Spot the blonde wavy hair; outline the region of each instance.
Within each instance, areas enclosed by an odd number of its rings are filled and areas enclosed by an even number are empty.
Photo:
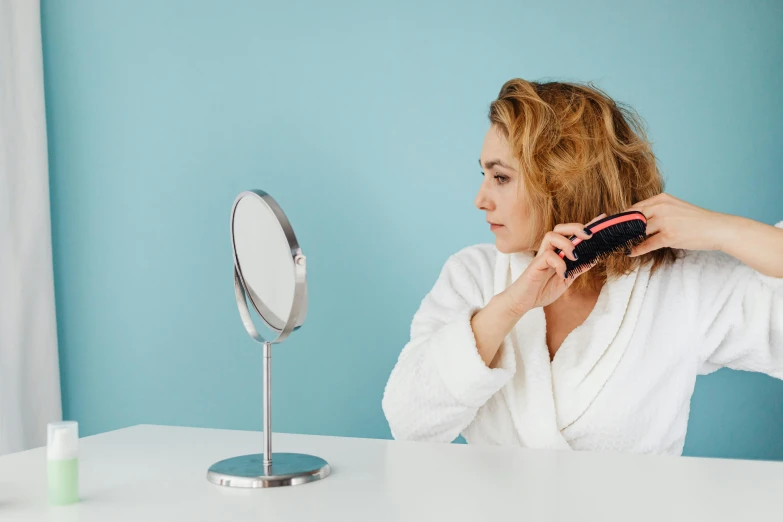
[[[520,166],[520,186],[529,205],[538,234],[534,244],[539,245],[545,234],[560,223],[586,223],[602,213],[610,215],[624,211],[634,204],[663,192],[664,184],[641,119],[633,109],[617,103],[594,85],[555,82],[539,83],[513,78],[504,84],[496,100],[491,103],[488,120],[503,132]],[[652,263],[652,271],[677,257],[673,250],[664,248],[633,259],[621,253],[605,259],[573,284],[580,288],[599,287],[608,277],[626,274],[645,263]]]

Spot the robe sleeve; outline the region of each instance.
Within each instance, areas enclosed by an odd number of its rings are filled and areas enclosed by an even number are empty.
[[[492,297],[494,262],[485,249],[471,247],[449,258],[434,286],[422,302],[412,321],[410,339],[401,352],[385,388],[382,404],[383,410],[395,439],[451,442],[471,423],[480,407],[512,378],[515,371],[513,352],[502,345],[496,368],[488,368],[479,355],[470,320]]]
[[[698,252],[688,256],[684,264],[682,285],[685,296],[694,302],[697,310],[695,323],[696,333],[700,342],[698,348],[699,373],[709,373],[721,367],[764,373],[783,380],[783,279],[765,276],[730,256],[714,252]],[[783,221],[776,226],[783,229]]]

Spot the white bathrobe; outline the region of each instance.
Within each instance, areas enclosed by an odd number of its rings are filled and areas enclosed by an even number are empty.
[[[783,280],[764,276],[731,257],[718,252],[688,252],[681,258],[651,275],[649,266],[610,280],[603,286],[596,304],[586,321],[567,336],[551,363],[545,337],[546,323],[542,307],[531,310],[520,319],[502,344],[498,367],[489,369],[479,357],[469,319],[522,273],[533,257],[528,254],[502,254],[492,245],[477,245],[462,250],[447,261],[440,276],[413,319],[410,342],[403,349],[387,383],[382,405],[394,438],[450,442],[461,433],[468,442],[529,447],[680,455],[684,444],[691,400],[697,374],[707,374],[721,367],[760,372],[783,379]]]

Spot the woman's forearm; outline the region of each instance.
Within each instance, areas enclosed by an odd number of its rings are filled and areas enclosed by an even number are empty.
[[[717,241],[722,251],[738,259],[752,268],[765,275],[779,278],[783,277],[783,230],[769,225],[738,216],[720,214],[721,226],[715,228],[721,236]]]
[[[500,293],[492,298],[487,306],[474,315],[471,321],[471,325],[479,354],[486,365],[491,368],[495,366],[493,362],[504,339],[526,311],[516,308],[507,293]]]

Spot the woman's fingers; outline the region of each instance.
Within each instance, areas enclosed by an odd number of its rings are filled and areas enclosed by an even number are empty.
[[[553,231],[554,232],[548,232],[544,237],[539,252],[553,251],[556,247],[557,248],[565,252],[568,257],[573,260],[579,259],[574,254],[575,245],[565,236]]]
[[[643,213],[648,220],[661,213],[666,211],[666,209],[674,199],[667,194],[663,193],[648,199],[638,202],[630,207],[628,211],[638,211]]]
[[[663,220],[659,218],[658,219],[652,218],[648,218],[646,226],[646,234],[649,236],[659,233],[662,229]]]
[[[555,273],[559,275],[561,274],[565,279],[566,266],[565,261],[556,254],[555,254],[553,250],[547,250],[541,257],[544,263],[550,268],[554,269]]]
[[[606,217],[607,217],[607,215],[606,213],[602,213],[586,224],[587,225],[589,225],[597,221]]]
[[[637,257],[658,249],[668,246],[667,239],[664,234],[658,233],[648,237],[644,242],[632,248],[631,253],[628,257]]]
[[[584,240],[588,239],[592,236],[585,232],[585,225],[578,223],[569,223],[567,224],[560,224],[556,226],[553,230],[553,232],[560,234],[564,236],[569,237],[573,235]]]

